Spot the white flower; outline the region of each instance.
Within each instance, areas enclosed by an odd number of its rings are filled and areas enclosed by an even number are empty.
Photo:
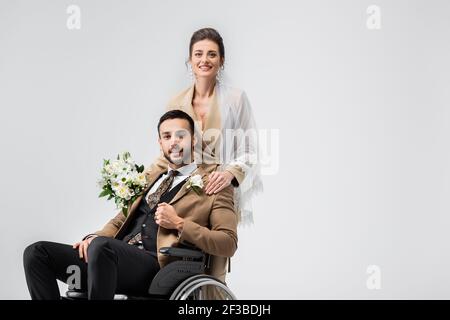
[[[204,186],[203,181],[200,175],[199,174],[193,175],[195,176],[190,177],[189,181],[191,186],[195,186],[201,188]]]
[[[202,190],[204,186],[202,178],[198,173],[197,175],[191,176],[188,181],[188,186],[187,184],[186,188],[191,188],[198,194],[200,194],[200,190]]]
[[[116,194],[118,190],[122,184],[118,183],[120,182],[115,181],[111,181],[111,188]]]
[[[118,176],[116,177],[111,177],[111,184],[113,189],[115,188],[113,187],[118,187],[118,186],[126,183],[126,181],[122,181],[122,178],[127,178],[122,176]]]
[[[117,161],[113,161],[110,165],[110,170],[111,174],[117,174],[120,170],[120,163]]]
[[[139,173],[134,181],[135,181],[136,184],[142,187],[144,187],[147,183],[146,177],[144,173]]]
[[[131,190],[125,185],[119,185],[116,189],[115,191],[117,196],[123,199],[128,200],[131,198],[132,194]]]

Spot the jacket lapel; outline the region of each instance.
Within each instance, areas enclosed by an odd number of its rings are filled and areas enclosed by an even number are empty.
[[[194,121],[194,122],[198,120],[197,119],[193,108],[192,101],[194,93],[194,85],[189,88],[181,102],[181,107],[182,111],[184,111],[189,114]]]
[[[191,189],[186,187],[189,185],[189,179],[188,177],[188,181],[186,181],[182,187],[174,197],[169,203],[170,204],[172,204],[180,199],[188,193],[192,191],[193,192]],[[199,174],[202,178],[203,184],[206,185],[207,179],[208,177],[206,172],[199,167],[191,174],[191,177],[197,174]]]

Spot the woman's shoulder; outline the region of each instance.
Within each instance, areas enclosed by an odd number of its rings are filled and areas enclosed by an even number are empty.
[[[189,99],[187,96],[192,95],[192,91],[193,87],[191,86],[184,89],[173,96],[170,99],[167,106],[168,109],[172,109],[177,108],[184,105]]]

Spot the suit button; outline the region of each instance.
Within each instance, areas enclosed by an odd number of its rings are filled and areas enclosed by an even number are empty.
[[[142,224],[142,227],[145,228],[146,226],[146,224]]]

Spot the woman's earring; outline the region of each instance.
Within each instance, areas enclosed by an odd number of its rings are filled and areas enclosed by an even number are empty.
[[[219,70],[216,76],[216,81],[220,83],[221,81],[222,83],[223,78],[223,74],[224,66],[222,65],[219,69]]]
[[[188,72],[191,82],[194,82],[194,76],[192,68],[192,66],[189,62],[188,67]]]

